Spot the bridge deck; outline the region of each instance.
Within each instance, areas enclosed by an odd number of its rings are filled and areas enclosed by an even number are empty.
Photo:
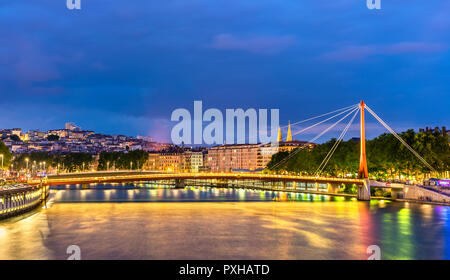
[[[365,180],[359,179],[336,178],[326,177],[300,176],[286,175],[280,175],[244,173],[168,173],[146,172],[93,172],[91,173],[62,174],[60,175],[48,176],[44,183],[50,185],[79,184],[117,182],[142,181],[171,180],[186,179],[213,180],[254,180],[270,182],[314,182],[321,183],[344,184],[350,184],[363,185]],[[35,180],[27,182],[31,185],[35,185],[40,183],[40,181]]]

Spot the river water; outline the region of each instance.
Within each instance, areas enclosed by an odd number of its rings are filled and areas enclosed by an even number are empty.
[[[68,259],[67,246],[79,245],[82,259],[310,259],[368,259],[367,246],[374,245],[380,246],[382,259],[450,259],[450,207],[374,200],[362,203],[356,199],[315,195],[226,188],[202,188],[170,189],[149,184],[123,185],[98,185],[91,189],[82,189],[76,186],[63,186],[53,189],[47,206],[27,214],[0,222],[0,259]]]

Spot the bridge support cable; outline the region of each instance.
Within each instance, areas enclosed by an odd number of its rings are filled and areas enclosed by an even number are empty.
[[[431,170],[434,172],[436,172],[436,170],[421,156],[411,147],[388,125],[372,110],[366,105],[365,106],[365,107],[386,129],[391,133],[407,148],[423,163]]]
[[[307,142],[312,143],[322,136],[324,134],[330,130],[346,118],[350,115],[356,111],[359,111],[359,107],[357,107],[355,108],[343,117],[327,128],[312,139],[309,141]]]
[[[291,124],[292,126],[312,120],[329,115],[335,113],[348,109],[359,105],[357,104],[349,106],[336,110],[323,114],[303,120],[299,121],[296,122]],[[283,126],[281,126],[281,128],[285,128],[289,126],[287,125]]]
[[[339,144],[342,142],[345,135],[352,124],[355,118],[359,112],[360,111],[360,107],[355,113],[347,125],[344,129],[341,134],[328,153],[317,169],[316,174],[318,176],[322,173],[324,169],[336,150]]]
[[[358,108],[358,105],[356,105],[352,107],[341,112],[326,119],[312,125],[294,133],[293,134],[293,135],[297,135],[307,130],[325,122],[346,113],[347,112],[352,111]]]
[[[330,126],[320,133],[315,137],[309,141],[307,142],[311,143],[316,140],[320,137],[338,124],[354,112],[359,110],[359,108],[357,105],[355,108],[349,109],[352,110],[343,117]],[[302,150],[298,148],[292,152],[291,153],[276,164],[269,169],[274,169],[288,161],[291,158],[301,151]],[[347,110],[342,113],[348,112],[349,110]],[[339,115],[343,114],[341,113],[337,114]],[[319,124],[318,122],[316,125]],[[321,123],[324,121],[320,122]]]

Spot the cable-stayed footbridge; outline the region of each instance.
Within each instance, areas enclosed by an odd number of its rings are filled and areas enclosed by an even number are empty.
[[[436,171],[429,163],[412,148],[406,142],[369,107],[362,100],[360,103],[349,106],[287,125],[289,126],[288,138],[299,134],[333,119],[338,119],[334,123],[327,127],[308,142],[312,143],[346,119],[350,118],[338,138],[319,166],[314,176],[283,175],[274,174],[221,172],[189,173],[147,172],[100,172],[65,174],[49,176],[43,181],[29,181],[31,185],[41,184],[52,185],[131,182],[136,181],[162,182],[172,182],[175,187],[183,187],[190,183],[214,186],[240,186],[272,190],[289,191],[329,194],[337,194],[341,184],[354,184],[357,188],[357,199],[362,200],[370,200],[370,186],[385,187],[385,185],[369,180],[366,156],[365,123],[365,112],[368,112],[377,120],[405,146],[425,165],[432,171]],[[358,174],[357,178],[336,178],[321,175],[359,113],[360,119],[360,154]],[[284,158],[269,168],[273,170],[280,167],[297,154],[302,149],[295,149]],[[289,130],[293,126],[310,121],[322,119],[307,127],[293,133]]]

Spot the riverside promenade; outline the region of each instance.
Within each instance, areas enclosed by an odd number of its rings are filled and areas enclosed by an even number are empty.
[[[18,215],[31,210],[37,207],[47,200],[49,192],[50,187],[48,185],[44,185],[40,184],[33,186],[26,184],[16,184],[14,185],[6,185],[0,186],[0,219],[3,219],[17,215]]]

